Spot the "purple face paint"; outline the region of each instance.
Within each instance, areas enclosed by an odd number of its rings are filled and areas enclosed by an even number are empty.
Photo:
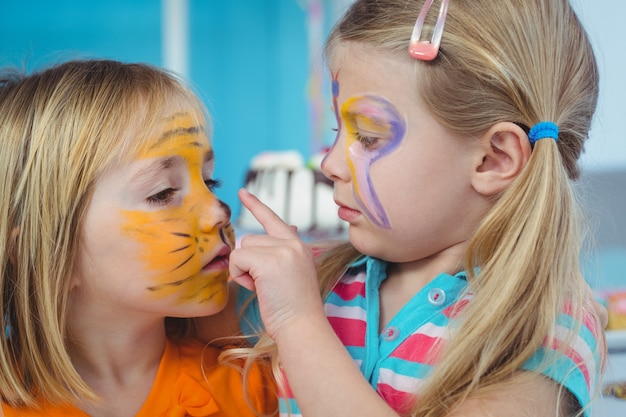
[[[393,105],[383,97],[367,94],[352,97],[346,100],[339,111],[337,103],[337,98],[339,91],[339,84],[334,73],[333,80],[333,106],[338,125],[338,131],[333,148],[337,145],[342,134],[342,127],[345,122],[345,149],[346,159],[352,175],[354,192],[356,200],[365,214],[378,226],[386,228],[391,228],[389,220],[372,184],[370,176],[370,168],[375,162],[395,149],[405,135],[406,125],[404,119]]]
[[[338,108],[337,99],[339,92],[339,85],[338,78],[339,72],[336,73],[332,73],[332,81],[331,85],[332,91],[332,109],[335,115],[337,126],[337,134],[333,143],[325,157],[322,160],[320,165],[323,166],[329,153],[334,149],[338,141],[342,128],[341,118],[339,116],[339,112]]]

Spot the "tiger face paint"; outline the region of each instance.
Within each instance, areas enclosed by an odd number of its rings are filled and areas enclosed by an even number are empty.
[[[92,197],[82,224],[80,249],[75,268],[76,293],[82,298],[89,297],[90,303],[101,303],[101,299],[108,299],[107,305],[120,311],[129,310],[151,311],[164,316],[189,317],[213,314],[221,310],[227,301],[228,257],[234,245],[234,235],[230,220],[230,209],[213,194],[216,182],[213,178],[214,154],[204,129],[190,112],[176,114],[165,119],[161,128],[133,160],[128,163],[110,167],[96,182]]]
[[[164,181],[160,179],[150,200],[154,206],[154,210],[123,210],[125,220],[123,231],[128,237],[137,241],[143,249],[140,254],[147,267],[155,272],[154,283],[146,288],[157,298],[175,297],[181,303],[194,301],[224,303],[226,294],[224,285],[228,277],[227,258],[234,243],[234,232],[231,224],[219,225],[219,216],[230,218],[230,209],[212,193],[213,152],[202,128],[194,124],[194,119],[188,115],[176,115],[167,124],[155,142],[139,155],[139,159],[155,162],[149,166],[167,171],[172,169],[172,176]],[[222,212],[214,219],[205,219],[213,212]],[[184,171],[184,175],[177,174],[176,170]],[[149,168],[145,175],[151,175]]]

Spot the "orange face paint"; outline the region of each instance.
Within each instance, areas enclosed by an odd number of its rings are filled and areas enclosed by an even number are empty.
[[[158,197],[156,205],[138,210],[121,210],[125,221],[122,227],[124,233],[139,244],[138,256],[144,261],[147,269],[154,272],[154,282],[148,289],[156,299],[172,298],[179,303],[193,302],[223,304],[227,295],[226,282],[228,278],[227,256],[234,245],[234,232],[228,220],[230,209],[216,197],[207,186],[206,182],[212,174],[212,149],[204,130],[190,114],[177,114],[166,122],[158,137],[141,152],[137,160],[155,161],[147,172],[148,184],[155,183],[149,191]],[[224,222],[211,221],[211,216],[217,213],[228,225],[221,228]],[[169,202],[160,197],[173,196]]]

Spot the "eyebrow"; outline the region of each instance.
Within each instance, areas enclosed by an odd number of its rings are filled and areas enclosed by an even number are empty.
[[[212,148],[206,152],[206,153],[203,160],[205,162],[209,162],[214,160],[215,158],[215,154]]]
[[[364,112],[348,110],[349,111],[344,112],[344,116],[351,119],[358,121],[360,118],[381,127],[386,127],[390,125],[390,118],[382,116],[369,114]]]
[[[177,167],[185,163],[184,158],[179,155],[160,158],[152,162],[135,173],[131,178],[131,182],[141,183],[142,182],[149,182],[152,177],[165,170]],[[203,159],[203,163],[212,162],[215,158],[215,152],[211,149],[206,152]]]
[[[170,169],[183,164],[185,162],[181,156],[176,155],[163,158],[160,158],[152,162],[135,173],[131,178],[131,182],[149,182],[152,177],[165,170]]]
[[[386,109],[382,109],[375,105],[365,105],[362,103],[357,103],[350,106],[342,111],[343,116],[354,120],[363,119],[383,126],[388,125],[390,120],[394,116]]]
[[[383,125],[388,125],[392,119],[396,119],[399,112],[393,103],[383,97],[373,94],[368,93],[357,97],[350,98],[343,104],[341,109],[342,115],[352,118],[356,118],[361,117],[370,120],[375,123]]]
[[[159,138],[154,145],[151,146],[151,148],[157,147],[164,142],[182,135],[196,135],[200,133],[205,131],[204,126],[193,126],[189,127],[180,127],[166,131]],[[190,142],[190,145],[195,146],[201,146],[200,142]]]

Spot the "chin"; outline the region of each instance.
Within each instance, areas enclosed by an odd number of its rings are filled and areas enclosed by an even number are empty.
[[[222,303],[207,302],[199,304],[185,306],[181,306],[178,310],[178,314],[172,315],[172,317],[185,318],[190,318],[203,317],[215,315],[221,312],[226,306],[226,302]]]
[[[205,315],[213,315],[221,312],[226,307],[228,300],[228,293],[226,292],[222,298],[223,299],[219,302],[213,302],[207,303],[206,308],[203,308],[204,312],[205,310]]]
[[[213,314],[220,312],[226,305],[228,301],[229,289],[227,281],[218,284],[217,283],[204,288],[197,293],[196,301],[199,303],[199,307],[203,308],[203,309],[215,311]]]
[[[378,235],[375,233],[369,233],[361,228],[355,228],[350,225],[349,232],[349,239],[352,244],[359,252],[363,254],[377,257],[381,249],[380,244],[376,242],[378,242]]]
[[[184,294],[180,294],[176,297],[174,302],[176,306],[174,307],[179,313],[175,316],[182,317],[199,317],[213,315],[222,311],[227,306],[229,291],[228,284],[225,279],[224,281],[217,282],[198,288],[189,288]]]

